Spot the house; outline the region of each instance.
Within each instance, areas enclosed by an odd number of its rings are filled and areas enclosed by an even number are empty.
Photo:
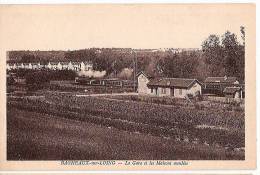
[[[58,68],[58,63],[56,62],[49,62],[47,66],[47,68],[53,70],[57,70]]]
[[[138,94],[150,94],[150,90],[147,85],[149,82],[153,77],[150,75],[149,75],[143,71],[142,71],[138,73],[137,76],[138,82],[137,80],[138,84],[138,89],[137,87]]]
[[[25,66],[22,68],[27,69],[32,69],[32,64],[30,63],[21,63]]]
[[[8,62],[6,66],[7,66],[6,68],[7,70],[16,69],[37,69],[46,68],[52,70],[68,70],[81,71],[81,70],[85,71],[92,70],[93,68],[93,64],[89,62],[73,62],[69,61],[71,62],[49,62],[48,64],[40,63],[12,63]]]
[[[72,70],[76,71],[80,71],[81,70],[80,65],[81,67],[81,63],[79,62],[71,62],[73,69]]]
[[[7,63],[6,65],[6,69],[9,70],[11,70],[13,66],[12,64]]]
[[[61,68],[63,70],[68,70],[69,64],[69,62],[60,62]]]
[[[25,67],[24,63],[17,63],[16,66],[17,69],[24,69]]]
[[[32,67],[32,69],[36,69],[35,70],[42,68],[41,67],[40,63],[31,63]]]
[[[80,70],[83,71],[88,71],[93,69],[93,64],[92,64],[88,62],[81,62],[80,65]]]
[[[168,96],[180,98],[184,98],[188,96],[196,96],[202,93],[202,85],[199,81],[195,79],[175,78],[157,78],[150,80],[147,85],[147,86],[150,90],[150,94],[152,95],[161,96]]]
[[[242,88],[238,86],[233,86],[235,87],[226,87],[223,92],[224,92],[225,96],[225,97],[230,98],[240,99],[241,98],[242,100],[243,96],[243,92]]]
[[[74,70],[74,68],[72,63],[71,60],[68,64],[68,70]]]
[[[204,82],[204,86],[203,93],[208,94],[223,95],[223,92],[226,87],[229,87],[240,84],[236,77],[229,77],[225,76],[223,77],[210,77],[206,78]]]

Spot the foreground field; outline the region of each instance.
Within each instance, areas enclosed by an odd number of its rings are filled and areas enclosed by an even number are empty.
[[[168,159],[175,160],[179,159],[194,160],[211,160],[230,159],[237,160],[244,159],[244,113],[236,111],[220,111],[219,109],[201,110],[190,108],[184,108],[154,104],[116,100],[98,97],[77,97],[73,94],[49,92],[39,98],[8,98],[8,111],[7,115],[8,125],[8,160],[15,160],[19,159],[34,160],[85,159]]]

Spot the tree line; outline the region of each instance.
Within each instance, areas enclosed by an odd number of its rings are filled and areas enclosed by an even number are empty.
[[[116,77],[120,75],[122,70],[126,68],[132,69],[136,69],[136,72],[143,71],[155,76],[190,78],[196,78],[202,81],[209,76],[236,76],[242,83],[244,80],[245,50],[245,27],[240,27],[242,43],[238,42],[238,36],[230,31],[226,31],[222,36],[211,34],[202,42],[200,50],[193,50],[178,52],[174,52],[170,50],[163,51],[159,50],[155,51],[144,50],[140,49],[136,50],[129,48],[93,48],[70,51],[9,51],[9,60],[14,60],[24,62],[35,62],[39,61],[43,62],[54,61],[91,61],[95,70],[104,71],[105,69],[107,77]]]

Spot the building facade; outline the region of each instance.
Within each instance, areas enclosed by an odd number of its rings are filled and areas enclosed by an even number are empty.
[[[207,77],[204,82],[204,88],[203,90],[205,94],[213,94],[221,96],[225,95],[224,94],[223,92],[226,87],[234,86],[239,84],[239,82],[236,77],[229,77],[225,76],[223,77]]]
[[[185,98],[188,96],[194,96],[198,95],[202,93],[202,85],[198,80],[194,79],[174,78],[154,78],[150,76],[143,72],[139,72],[141,73],[137,74],[138,78],[138,94],[143,95],[150,95],[163,97],[164,96],[180,98]]]
[[[148,74],[142,71],[137,74],[138,86],[137,90],[139,94],[150,94],[150,90],[147,85],[152,77],[148,75]]]
[[[235,86],[233,87],[226,87],[224,90],[225,97],[229,98],[242,99],[243,97],[243,89],[241,87]]]
[[[37,63],[7,63],[6,65],[6,69],[8,70],[25,69],[32,69],[37,70],[42,69],[59,70],[73,70],[78,72],[79,71],[84,71],[93,70],[93,64],[89,62],[73,62],[69,61],[71,62],[48,62],[47,64]]]
[[[159,79],[155,79],[150,81],[147,85],[150,90],[150,94],[152,95],[159,96],[167,96],[180,98],[193,97],[201,94],[202,89],[202,85],[198,80],[194,79],[174,78],[161,78]]]

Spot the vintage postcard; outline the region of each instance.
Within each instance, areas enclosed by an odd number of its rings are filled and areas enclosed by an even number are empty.
[[[4,170],[153,170],[230,169],[254,169],[256,165],[256,109],[255,36],[255,4],[250,4],[84,4],[80,5],[0,5],[1,107],[1,131],[0,168]]]

